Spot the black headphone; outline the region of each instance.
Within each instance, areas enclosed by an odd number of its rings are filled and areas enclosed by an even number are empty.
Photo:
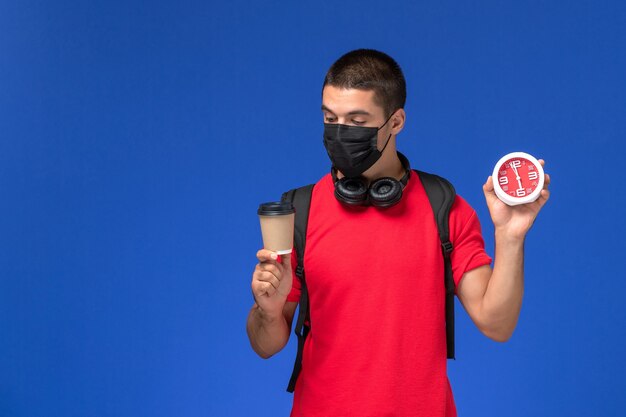
[[[408,159],[401,153],[397,152],[398,156],[405,171],[405,173],[399,181],[391,177],[384,177],[374,180],[368,188],[366,180],[362,177],[344,177],[338,180],[336,168],[332,167],[331,172],[332,177],[335,188],[335,195],[336,199],[345,204],[354,206],[369,205],[385,208],[390,207],[398,203],[401,199],[404,187],[407,185],[411,170]]]

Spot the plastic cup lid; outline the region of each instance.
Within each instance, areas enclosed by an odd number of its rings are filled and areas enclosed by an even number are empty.
[[[258,215],[269,216],[286,215],[295,213],[295,210],[291,202],[268,202],[260,205],[257,211]]]

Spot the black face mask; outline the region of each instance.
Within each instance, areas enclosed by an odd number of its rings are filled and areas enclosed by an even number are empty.
[[[390,140],[391,134],[389,136],[381,152],[377,148],[377,143],[378,131],[383,128],[393,115],[392,114],[380,128],[324,123],[324,138],[323,142],[333,166],[347,177],[356,177],[360,175],[376,163],[381,156]]]

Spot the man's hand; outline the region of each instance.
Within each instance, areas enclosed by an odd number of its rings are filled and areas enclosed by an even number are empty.
[[[256,266],[253,275],[251,287],[255,301],[262,312],[270,317],[276,318],[282,316],[283,308],[286,302],[287,297],[291,290],[293,280],[291,262],[291,255],[280,256],[275,253],[265,249],[257,251],[257,258],[259,262]]]
[[[287,297],[291,290],[293,280],[291,262],[291,255],[280,256],[268,250],[263,249],[257,252],[257,257],[259,261],[254,270],[251,286],[253,295],[256,303],[251,309],[247,322],[247,332],[252,347],[257,354],[264,358],[268,358],[282,349],[288,342],[290,330],[297,303],[293,302],[286,303]]]
[[[524,239],[526,234],[531,227],[537,215],[549,198],[550,194],[548,188],[550,181],[550,176],[545,173],[544,187],[538,199],[534,202],[515,206],[509,206],[500,200],[495,193],[493,183],[493,179],[490,175],[483,187],[484,194],[491,217],[497,232],[503,232],[507,237],[517,239]],[[546,164],[544,160],[539,160],[542,167]]]

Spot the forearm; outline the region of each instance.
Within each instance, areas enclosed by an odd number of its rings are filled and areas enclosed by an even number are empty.
[[[275,316],[268,315],[255,304],[252,308],[249,314],[247,324],[247,331],[250,342],[253,349],[258,355],[264,358],[268,358],[281,350],[287,344],[290,330],[286,320],[283,314],[279,314]]]
[[[497,230],[495,238],[496,251],[495,255],[494,268],[482,301],[482,317],[485,328],[491,338],[504,342],[510,338],[516,326],[520,314],[523,296],[524,284],[523,264],[524,260],[524,238],[511,238],[506,232]]]

